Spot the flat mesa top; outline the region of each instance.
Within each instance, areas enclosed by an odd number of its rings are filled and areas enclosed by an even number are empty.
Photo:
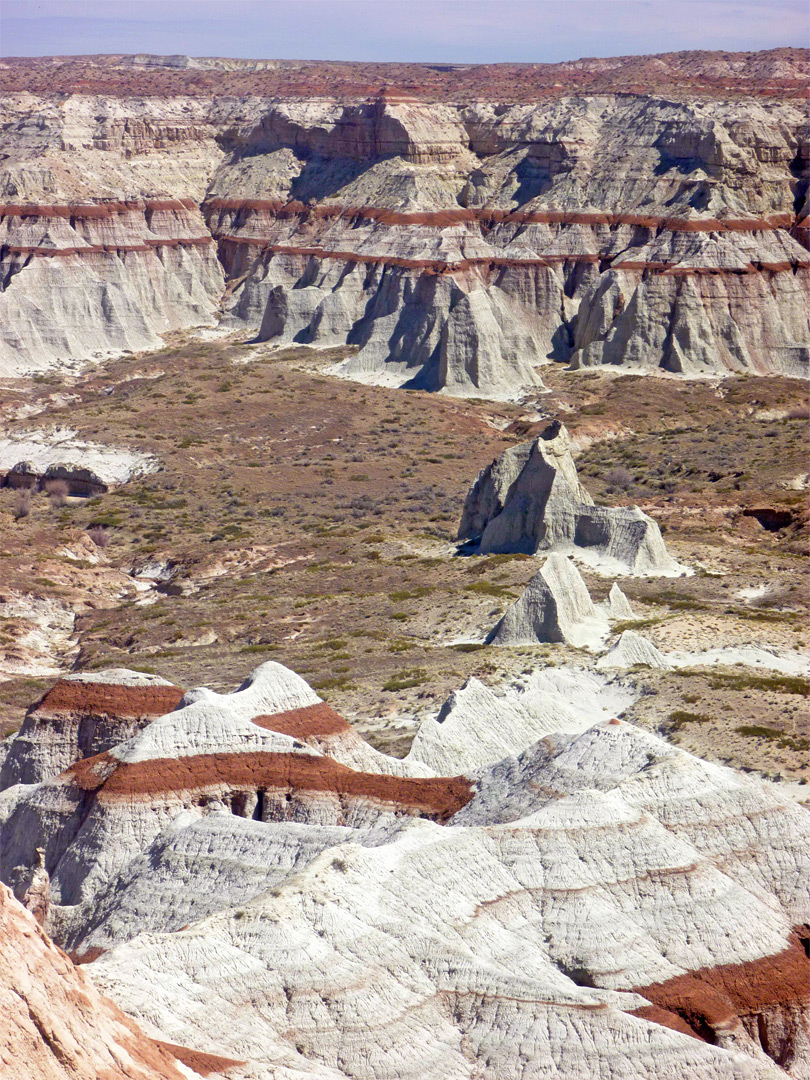
[[[0,92],[13,93],[175,96],[259,96],[364,98],[390,93],[428,101],[464,102],[489,99],[507,103],[532,102],[574,94],[617,93],[715,97],[742,95],[803,97],[810,83],[810,49],[787,47],[756,52],[695,51],[609,58],[586,58],[558,63],[476,65],[194,58],[185,56],[109,55],[21,58],[0,58]]]

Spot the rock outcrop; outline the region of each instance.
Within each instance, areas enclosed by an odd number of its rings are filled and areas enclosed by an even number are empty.
[[[160,464],[154,456],[126,449],[84,442],[71,429],[57,429],[52,431],[28,430],[6,434],[0,441],[0,484],[11,488],[48,489],[51,481],[60,481],[66,494],[87,497],[99,494],[130,480],[159,470]]]
[[[669,556],[657,524],[637,507],[598,507],[578,480],[567,431],[559,421],[554,421],[533,441],[511,447],[481,472],[467,495],[458,532],[458,541],[474,545],[479,554],[514,552],[533,554],[543,551],[575,553],[598,569],[653,575],[674,575],[683,569]]]
[[[584,581],[571,560],[565,556],[552,554],[546,560],[541,569],[532,579],[518,600],[510,606],[487,639],[492,645],[518,645],[542,642],[566,643],[578,648],[597,648],[603,641],[609,630],[608,616],[594,606]]]
[[[629,668],[639,665],[654,668],[666,669],[674,666],[663,653],[644,636],[632,630],[625,630],[620,636],[618,640],[606,654],[599,659],[598,664],[599,668]]]
[[[708,763],[605,713],[623,704],[601,676],[562,671],[540,672],[513,691],[487,692],[477,683],[457,693],[408,758],[371,773],[341,765],[336,756],[361,753],[358,740],[297,675],[268,663],[231,696],[196,690],[134,737],[44,783],[10,787],[0,796],[3,868],[25,861],[48,872],[52,892],[45,925],[89,965],[84,970],[134,1022],[142,1023],[183,1068],[264,1080],[269,1077],[381,1080],[468,1078],[495,1080],[518,1073],[660,1080],[685,1075],[730,1080],[804,1080],[808,1047],[809,813],[772,786]],[[82,1042],[71,1034],[63,1045],[92,1059],[99,1030],[124,1077],[140,1080],[137,1029],[115,1012],[133,1039],[122,1067],[106,1004],[4,892],[0,904],[29,929],[22,955],[3,948],[5,984],[15,983],[11,1053],[19,1055],[18,1028],[35,1048],[54,1031],[36,1016],[60,1023],[67,1010],[60,986],[79,980],[92,1030]],[[436,776],[465,761],[459,775]],[[33,1012],[18,1005],[39,995]]]
[[[605,607],[610,618],[616,620],[633,620],[637,619],[632,607],[628,599],[615,581],[610,590],[608,598]]]
[[[105,752],[130,738],[156,718],[172,710],[180,701],[184,692],[158,676],[122,669],[111,669],[65,676],[29,711],[0,769],[0,789],[16,784],[35,784],[54,777],[84,758]]]
[[[177,64],[175,58],[89,57],[20,60],[4,64],[0,104],[6,156],[0,174],[0,371],[8,374],[117,351],[153,347],[167,330],[216,322],[272,342],[356,347],[338,371],[350,377],[467,395],[512,398],[540,385],[538,367],[551,361],[697,374],[709,372],[804,373],[809,365],[806,145],[803,93],[808,55],[799,49],[759,54],[683,54],[508,68],[467,66],[451,74],[434,66],[254,63]]]
[[[99,993],[86,973],[76,967],[50,940],[4,886],[0,885],[0,1005],[3,1021],[0,1037],[0,1059],[4,1080],[156,1080],[184,1080],[238,1064],[237,1060],[198,1055],[184,1047],[169,1047],[147,1037],[137,1024],[110,1000]],[[188,1068],[196,1058],[201,1073]],[[188,1062],[182,1072],[177,1060]]]
[[[635,700],[636,694],[630,687],[580,668],[557,666],[537,669],[513,683],[494,688],[473,677],[446,700],[435,719],[426,718],[419,727],[406,760],[409,766],[423,765],[439,775],[472,774],[503,759],[508,754],[518,754],[538,740],[553,732],[578,732],[623,713]]]

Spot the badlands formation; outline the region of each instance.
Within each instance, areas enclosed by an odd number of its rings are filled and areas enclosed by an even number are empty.
[[[155,345],[167,330],[217,324],[270,342],[352,347],[339,372],[366,381],[503,400],[543,387],[538,367],[551,362],[700,375],[734,372],[806,374],[808,361],[807,141],[802,94],[809,72],[805,51],[785,49],[759,54],[682,54],[500,69],[370,65],[361,79],[358,66],[207,61],[199,71],[171,57],[81,57],[2,62],[4,157],[0,171],[0,371],[11,374]]]
[[[0,60],[0,379],[0,525],[0,721],[0,1076],[5,1080],[551,1080],[810,1080],[810,841],[806,605],[799,576],[807,542],[805,431],[808,322],[806,52],[784,48],[761,54],[689,53],[548,65],[360,65],[132,56]]]
[[[637,508],[599,508],[579,481],[567,431],[559,421],[552,422],[534,441],[512,446],[480,473],[467,496],[457,538],[481,553],[517,553],[534,554],[540,551],[576,552],[577,556],[621,573],[636,572],[648,575],[675,575],[684,571],[668,554],[657,524]]]
[[[808,945],[810,813],[775,788],[699,759],[599,710],[628,703],[596,677],[561,670],[506,693],[488,710],[479,686],[461,690],[403,761],[376,753],[293,672],[267,662],[232,695],[196,689],[134,734],[127,713],[160,711],[173,689],[122,670],[58,684],[38,709],[37,724],[10,743],[18,772],[35,766],[43,780],[4,785],[0,874],[18,898],[0,894],[6,962],[27,972],[22,1001],[39,995],[36,1007],[11,1013],[13,1036],[35,1062],[51,1048],[60,1064],[42,1075],[93,1075],[73,1067],[73,1056],[96,1057],[99,1075],[141,1077],[203,1074],[234,1078],[395,1078],[612,1077],[771,1080],[810,1076]],[[76,742],[67,768],[63,730],[99,710],[101,689],[114,738],[116,701],[121,703],[120,742],[99,753]],[[535,726],[513,723],[550,686],[545,677],[577,698],[576,716],[553,705]],[[76,971],[19,904],[23,903],[55,942],[86,966]],[[60,1011],[41,1020],[42,994],[51,994]],[[30,1076],[12,1056],[9,1077]]]

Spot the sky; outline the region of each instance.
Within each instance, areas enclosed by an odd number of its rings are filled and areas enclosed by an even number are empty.
[[[608,56],[699,49],[751,50],[810,44],[810,19],[807,0],[0,0],[0,56],[19,56],[138,52],[251,58],[475,63],[514,62],[551,62],[590,56]]]

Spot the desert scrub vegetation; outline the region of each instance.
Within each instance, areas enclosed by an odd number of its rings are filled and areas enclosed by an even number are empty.
[[[804,697],[810,696],[810,679],[800,676],[783,675],[737,674],[723,674],[712,675],[709,680],[709,685],[714,689],[747,690],[753,690],[796,695]]]
[[[699,723],[699,724],[711,722],[712,718],[708,714],[695,713],[685,710],[674,710],[669,715],[669,721],[667,725],[667,732],[671,734],[675,733],[682,729],[685,725]]]
[[[418,668],[404,670],[390,677],[384,684],[382,690],[388,692],[395,692],[419,686],[423,684],[427,677],[427,673],[424,669]]]
[[[796,736],[767,725],[741,725],[735,728],[737,733],[750,738],[763,739],[774,743],[781,749],[803,752],[810,749],[810,739],[803,736]]]
[[[490,582],[482,581],[475,581],[477,582],[468,583],[463,586],[465,591],[478,595],[500,598],[507,598],[512,599],[516,598],[514,591],[507,587]]]

